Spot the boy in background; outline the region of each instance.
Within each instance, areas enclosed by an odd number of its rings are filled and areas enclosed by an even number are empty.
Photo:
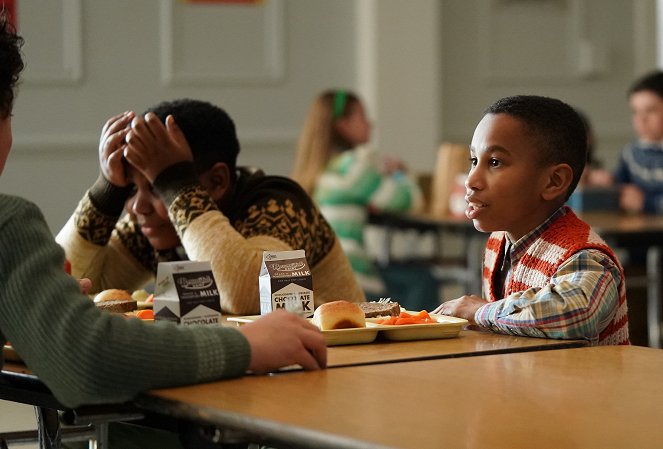
[[[653,71],[636,80],[628,90],[628,100],[632,115],[632,125],[637,138],[623,148],[614,176],[615,183],[620,186],[620,209],[632,213],[663,214],[663,71]],[[636,344],[647,344],[648,340],[646,301],[646,289],[637,285],[629,286],[631,339]],[[646,247],[631,248],[626,252],[624,265],[627,276],[640,277],[646,275]]]
[[[564,205],[578,183],[586,164],[587,140],[583,122],[574,109],[559,100],[536,96],[515,96],[501,99],[489,107],[475,130],[470,151],[471,166],[466,183],[467,217],[473,220],[476,230],[492,232],[486,246],[483,271],[483,290],[485,298],[468,295],[441,304],[434,312],[465,318],[473,324],[504,334],[563,339],[587,339],[592,345],[629,344],[627,311],[623,270],[613,252],[591,228]]]
[[[632,113],[632,123],[637,139],[629,144],[623,149],[615,174],[615,182],[621,185],[620,208],[633,213],[643,212],[657,214],[663,213],[663,71],[654,71],[637,80],[630,88],[628,94],[629,103]]]

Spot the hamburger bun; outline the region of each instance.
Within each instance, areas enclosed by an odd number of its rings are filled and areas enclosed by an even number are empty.
[[[358,305],[344,300],[339,300],[320,305],[315,311],[313,316],[312,323],[322,330],[329,330],[351,328],[361,328],[366,326],[365,317],[364,313]]]
[[[113,313],[124,313],[134,311],[137,309],[137,303],[126,290],[116,289],[107,289],[97,294],[94,298],[94,302],[97,308]]]

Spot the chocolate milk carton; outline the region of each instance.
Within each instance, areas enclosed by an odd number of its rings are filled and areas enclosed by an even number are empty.
[[[266,314],[278,309],[282,309],[299,314],[304,317],[313,317],[314,307],[312,281],[312,275],[306,259],[304,250],[297,250],[293,251],[282,251],[278,252],[268,251],[263,252],[263,260],[259,278],[260,302],[261,314]]]
[[[221,312],[220,297],[209,262],[181,261],[179,262],[162,262],[158,264],[154,301],[154,312],[155,320],[163,320],[172,321],[182,325],[200,324],[211,325],[221,325]]]

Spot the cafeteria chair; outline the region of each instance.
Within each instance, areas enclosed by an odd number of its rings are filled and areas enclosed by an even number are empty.
[[[62,441],[88,441],[89,448],[102,449],[107,448],[107,431],[109,422],[138,420],[144,417],[142,413],[136,411],[135,407],[128,404],[121,404],[94,406],[85,406],[74,409],[67,408],[58,402],[48,388],[36,377],[19,372],[4,370],[0,372],[0,399],[34,406],[36,416],[37,428],[33,430],[6,432],[0,433],[0,449],[8,448],[9,444],[20,443],[38,443],[40,449],[60,449]]]

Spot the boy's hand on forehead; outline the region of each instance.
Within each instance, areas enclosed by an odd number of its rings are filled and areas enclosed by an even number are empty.
[[[124,150],[126,146],[125,139],[127,134],[130,130],[130,124],[135,115],[132,111],[128,111],[121,114],[116,115],[110,118],[103,126],[99,143],[99,154],[100,168],[103,175],[110,183],[119,187],[124,187],[128,185],[127,174],[125,169]]]
[[[193,160],[192,152],[184,135],[172,116],[167,116],[165,125],[154,113],[149,113],[142,117],[135,117],[131,122],[131,128],[126,137],[126,146],[124,150],[124,156],[128,162],[138,170],[152,183],[161,172],[176,163]]]

